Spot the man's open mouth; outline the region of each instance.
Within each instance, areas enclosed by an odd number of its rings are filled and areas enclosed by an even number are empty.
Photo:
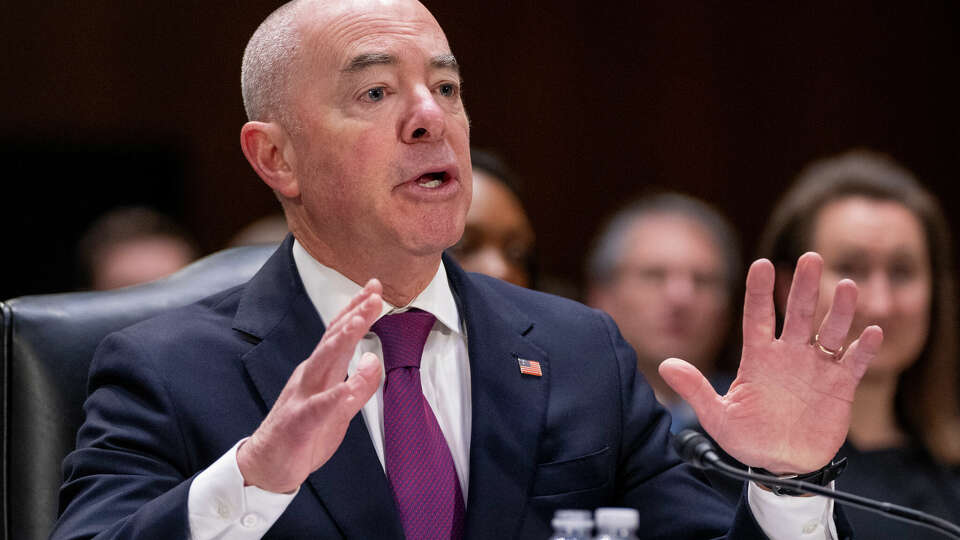
[[[419,186],[430,189],[434,189],[439,187],[444,183],[450,179],[449,173],[445,171],[438,171],[434,172],[429,172],[419,177],[416,181]]]

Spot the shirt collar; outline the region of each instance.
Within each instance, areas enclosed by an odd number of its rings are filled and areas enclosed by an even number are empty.
[[[326,326],[337,315],[363,287],[335,270],[316,261],[302,246],[298,241],[294,240],[292,252],[296,267],[308,296]],[[407,305],[398,307],[393,306],[384,300],[380,317],[390,313],[406,311],[411,308],[417,308],[433,314],[439,322],[455,333],[462,333],[460,316],[453,294],[450,288],[444,265],[441,261],[433,278],[424,290]]]

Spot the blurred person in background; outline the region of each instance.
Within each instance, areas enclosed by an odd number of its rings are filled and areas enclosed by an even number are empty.
[[[659,401],[671,411],[673,432],[697,425],[697,419],[690,406],[671,389],[656,371],[660,363],[670,357],[684,358],[700,369],[719,393],[723,394],[732,382],[736,367],[724,358],[734,315],[732,300],[742,267],[739,241],[730,224],[721,214],[702,201],[677,193],[662,193],[641,198],[616,213],[596,238],[587,263],[587,303],[610,314],[636,352],[640,369],[653,388]]]
[[[106,290],[146,283],[166,276],[184,267],[198,257],[199,249],[193,237],[180,225],[170,217],[148,207],[122,207],[108,212],[97,219],[84,234],[78,244],[78,263],[82,288],[97,290]]]
[[[463,236],[449,251],[465,270],[482,273],[524,287],[531,287],[534,274],[534,252],[535,234],[519,198],[520,185],[518,178],[498,156],[491,152],[475,148],[471,148],[471,158],[473,173],[473,199],[467,215]]]
[[[869,324],[883,325],[885,343],[856,390],[848,439],[839,453],[851,457],[840,490],[915,508],[960,524],[960,407],[958,403],[958,326],[952,244],[947,223],[937,202],[912,174],[887,156],[864,150],[856,150],[809,164],[775,209],[761,241],[761,255],[770,258],[777,268],[776,295],[778,311],[782,312],[792,274],[792,261],[805,251],[816,250],[824,260],[817,319],[822,318],[832,299],[833,286],[843,278],[853,278],[860,288],[855,317],[848,340]],[[872,539],[943,538],[931,531],[849,507],[845,509],[858,537]]]

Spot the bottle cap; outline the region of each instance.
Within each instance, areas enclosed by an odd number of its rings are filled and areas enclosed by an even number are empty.
[[[578,532],[588,532],[593,529],[594,524],[592,519],[571,518],[567,519],[554,518],[551,523],[555,531],[556,530],[560,530],[567,533]]]
[[[636,509],[630,508],[598,508],[595,513],[596,522],[598,527],[606,528],[627,529],[635,530],[639,524],[639,513]]]
[[[562,530],[568,533],[580,531],[590,531],[593,527],[592,513],[588,510],[574,509],[558,509],[555,513],[551,523],[555,530]]]
[[[589,510],[577,509],[557,509],[554,515],[554,519],[569,519],[588,520],[592,520],[592,515]]]

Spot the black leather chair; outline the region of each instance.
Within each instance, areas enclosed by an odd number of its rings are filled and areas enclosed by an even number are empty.
[[[2,416],[0,487],[0,509],[4,538],[12,540],[38,540],[47,538],[57,515],[62,460],[75,445],[75,434],[82,420],[82,405],[85,399],[88,369],[95,347],[109,333],[174,307],[190,303],[208,295],[249,280],[277,246],[255,246],[228,249],[203,258],[168,278],[144,285],[111,291],[28,296],[2,302],[2,364],[0,392]]]

